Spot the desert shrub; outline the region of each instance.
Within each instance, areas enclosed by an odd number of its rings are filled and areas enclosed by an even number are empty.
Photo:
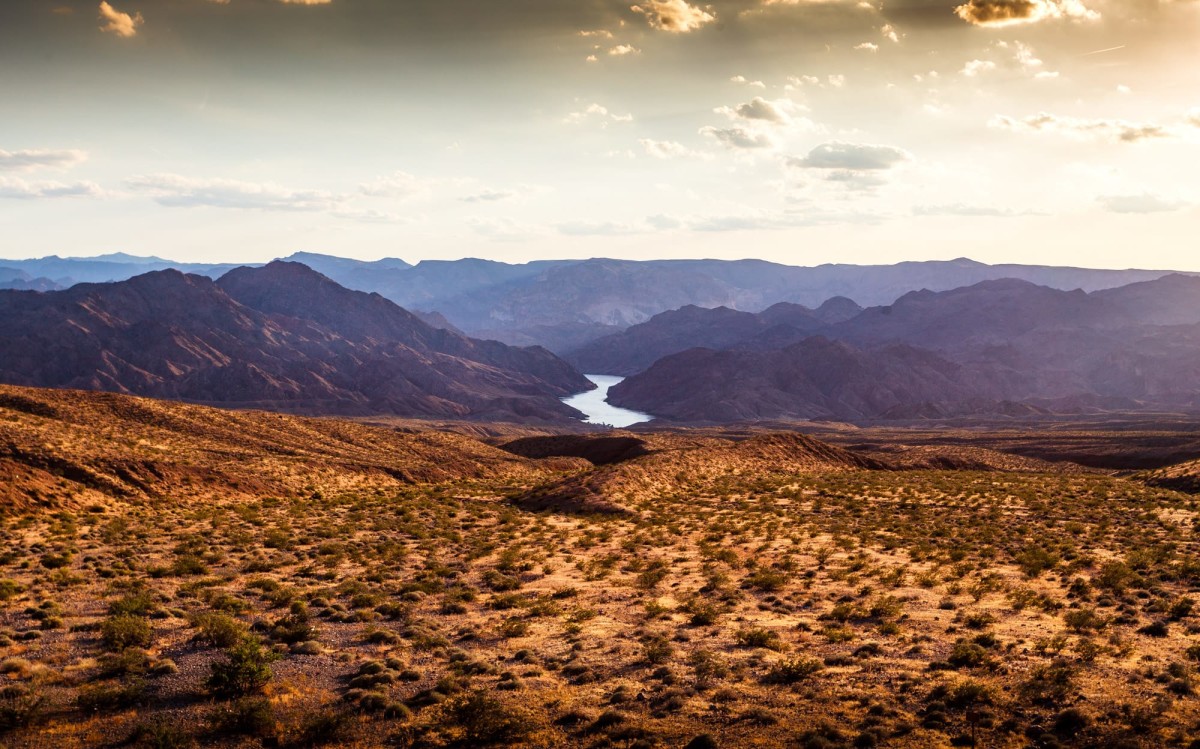
[[[105,647],[112,651],[119,652],[132,647],[149,647],[152,642],[152,631],[149,622],[141,617],[129,614],[121,614],[109,617],[102,622],[100,628],[102,641]]]
[[[128,595],[109,604],[109,614],[113,616],[120,616],[124,615],[146,617],[156,609],[157,605],[152,595],[147,591],[139,591]]]
[[[325,709],[317,712],[306,719],[301,727],[296,741],[297,745],[303,747],[324,746],[341,742],[349,730],[352,720],[351,716],[344,712],[337,710]]]
[[[147,653],[140,648],[130,647],[118,653],[109,653],[102,656],[98,659],[99,671],[97,675],[101,678],[111,678],[143,675],[149,671],[151,666],[151,661]]]
[[[287,644],[292,644],[316,639],[316,632],[311,622],[307,607],[302,601],[296,601],[291,606],[289,614],[277,620],[271,628],[270,635],[273,640]]]
[[[746,578],[745,582],[750,587],[763,592],[776,592],[782,589],[787,583],[787,576],[785,573],[765,568],[759,568]]]
[[[819,659],[807,657],[798,657],[784,660],[774,664],[764,677],[764,681],[769,684],[780,684],[789,685],[798,683],[822,670],[825,666]]]
[[[114,684],[93,685],[81,689],[76,698],[77,706],[85,712],[99,713],[125,709],[142,704],[147,697],[146,683],[139,678],[136,678]]]
[[[20,593],[22,588],[18,583],[10,579],[0,579],[0,601],[6,601],[10,600]]]
[[[203,612],[193,617],[192,624],[197,631],[194,639],[214,647],[227,648],[232,646],[246,636],[247,628],[244,623],[226,614],[211,612]]]
[[[1076,632],[1098,631],[1106,627],[1110,620],[1098,614],[1094,608],[1085,607],[1069,611],[1063,615],[1064,622],[1068,627]]]
[[[208,717],[213,732],[220,733],[265,738],[274,735],[276,731],[274,710],[270,701],[262,697],[245,697],[219,707]]]
[[[735,635],[736,642],[743,647],[760,648],[779,650],[783,646],[776,632],[763,628],[747,628],[738,631]]]
[[[40,721],[43,716],[44,696],[29,687],[14,684],[0,688],[0,734],[8,731],[31,726]]]
[[[685,610],[690,614],[689,621],[693,626],[710,626],[716,623],[722,612],[721,607],[714,603],[700,598],[694,598],[685,606]]]
[[[659,636],[649,639],[643,646],[645,658],[648,663],[656,665],[660,665],[670,660],[674,653],[674,648],[666,637]]]
[[[1016,558],[1017,564],[1028,578],[1035,578],[1058,565],[1060,559],[1057,555],[1039,546],[1031,546],[1019,553]]]
[[[462,733],[462,743],[468,746],[489,746],[519,743],[531,733],[534,727],[531,719],[522,712],[481,690],[474,690],[451,699],[445,706],[444,714],[448,724],[459,728]]]
[[[274,677],[270,664],[279,657],[265,647],[257,638],[247,636],[225,651],[225,658],[211,663],[211,673],[207,683],[208,688],[216,695],[224,697],[241,697],[259,692]]]
[[[124,744],[139,749],[187,749],[196,745],[195,739],[182,729],[168,722],[157,722],[146,724],[138,724]]]

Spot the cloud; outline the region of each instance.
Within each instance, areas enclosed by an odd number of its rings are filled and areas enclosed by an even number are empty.
[[[741,127],[721,128],[709,126],[699,129],[700,134],[713,138],[728,148],[749,150],[773,148],[776,144],[774,140],[769,134],[754,132]]]
[[[118,11],[106,1],[102,1],[99,5],[99,18],[106,24],[100,27],[101,31],[114,34],[124,38],[136,36],[138,27],[143,24],[143,16],[139,13],[130,14]]]
[[[475,203],[482,203],[499,202],[511,199],[517,196],[516,191],[505,190],[486,189],[474,194],[464,196],[459,198],[460,202]]]
[[[962,20],[975,25],[999,27],[1027,23],[1033,23],[1050,19],[1096,20],[1100,18],[1100,14],[1084,6],[1080,0],[969,0],[965,3],[956,7],[953,12]]]
[[[633,121],[632,114],[619,115],[612,112],[606,107],[597,103],[592,103],[583,109],[569,114],[562,120],[566,124],[580,124],[587,121],[597,119],[601,122],[603,127],[610,123],[628,123]]]
[[[570,236],[618,236],[642,233],[648,231],[648,226],[606,221],[602,222],[584,221],[572,221],[560,224],[556,227],[560,233]]]
[[[429,182],[414,175],[402,171],[398,171],[393,174],[376,178],[360,185],[358,189],[361,194],[371,197],[400,198],[408,198],[428,192],[431,186]]]
[[[613,47],[608,50],[608,56],[623,56],[640,53],[640,50],[628,44],[622,44]]]
[[[750,101],[734,107],[720,107],[713,111],[726,115],[733,119],[739,119],[767,122],[777,124],[785,124],[791,120],[790,112],[795,110],[796,105],[789,100],[785,99],[770,101],[760,97],[755,97]]]
[[[78,150],[59,150],[33,149],[14,151],[7,151],[0,149],[0,171],[29,171],[41,168],[69,168],[86,160],[88,156],[86,152]]]
[[[665,141],[643,138],[638,141],[647,154],[658,159],[695,158],[709,158],[707,154],[693,150],[675,141]]]
[[[996,70],[997,66],[995,62],[976,59],[967,62],[960,72],[965,76],[970,77],[976,77],[982,74]]]
[[[1052,132],[1079,139],[1104,139],[1128,143],[1173,137],[1177,133],[1171,128],[1162,124],[1130,122],[1118,119],[1089,119],[1060,116],[1041,112],[1020,119],[999,115],[988,121],[991,127],[1021,132]]]
[[[476,233],[495,241],[504,242],[515,242],[531,240],[546,235],[546,231],[543,227],[515,220],[505,217],[481,217],[470,219],[466,224]]]
[[[760,80],[750,80],[742,75],[735,75],[730,78],[730,81],[739,84],[746,85],[751,87],[765,89],[767,84]]]
[[[308,6],[315,6],[331,4],[332,0],[276,0],[283,4],[290,4]]]
[[[334,208],[340,201],[339,197],[326,191],[289,189],[272,183],[252,183],[223,179],[197,179],[171,174],[155,174],[129,178],[125,183],[133,190],[149,195],[161,206],[182,208],[203,207],[269,211],[322,211]]]
[[[36,200],[44,199],[80,197],[98,198],[103,196],[103,190],[96,184],[89,182],[79,182],[67,184],[56,182],[38,182],[32,183],[18,178],[0,177],[0,199]]]
[[[1175,211],[1185,207],[1186,203],[1166,200],[1158,196],[1148,193],[1141,194],[1100,196],[1096,199],[1106,211],[1124,214],[1143,214]]]
[[[915,216],[942,216],[947,215],[973,217],[1010,217],[1016,215],[1012,211],[988,206],[982,206],[959,203],[952,204],[928,205],[916,205],[912,211]]]
[[[879,45],[874,43],[868,42],[864,42],[857,45],[853,48],[856,50],[872,52],[877,52],[879,49]]]
[[[789,158],[785,163],[791,167],[809,169],[860,171],[887,170],[912,160],[911,154],[900,148],[884,145],[856,144],[834,141],[818,145],[809,152],[807,156]]]
[[[642,14],[654,29],[675,33],[686,33],[700,28],[716,20],[716,16],[704,9],[691,5],[685,0],[646,0],[640,4],[631,6],[632,11]]]

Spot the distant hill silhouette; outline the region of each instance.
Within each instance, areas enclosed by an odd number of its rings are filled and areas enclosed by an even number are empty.
[[[151,272],[119,283],[77,285],[65,291],[43,293],[0,291],[0,380],[9,384],[102,390],[230,406],[269,408],[307,413],[386,414],[529,421],[563,419],[575,413],[558,398],[592,387],[577,371],[542,348],[517,349],[494,341],[479,341],[429,325],[381,296],[348,290],[303,265],[278,261],[261,268],[237,268],[216,281],[171,270]]]
[[[870,308],[851,318],[820,328],[821,335],[794,342],[784,335],[777,346],[742,319],[721,327],[715,323],[728,314],[707,311],[709,340],[722,339],[723,345],[671,354],[610,390],[609,400],[618,405],[681,421],[720,421],[775,418],[906,419],[985,414],[1015,416],[1049,412],[1200,408],[1200,278],[1173,275],[1157,280],[1099,292],[1061,291],[1014,279],[994,280],[944,292],[912,291],[890,305]],[[659,339],[671,339],[670,315],[651,321]],[[682,341],[698,327],[692,321],[675,327]],[[616,339],[633,340],[640,332],[634,327]]]

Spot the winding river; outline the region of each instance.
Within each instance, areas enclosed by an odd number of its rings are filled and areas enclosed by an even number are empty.
[[[564,398],[562,402],[587,414],[586,422],[596,424],[605,424],[615,427],[624,427],[651,420],[651,415],[617,407],[606,402],[607,393],[610,388],[622,381],[624,377],[587,374],[584,376],[597,385],[596,389]]]

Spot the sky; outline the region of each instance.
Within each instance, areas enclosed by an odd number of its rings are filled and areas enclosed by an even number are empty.
[[[257,262],[303,250],[357,258],[456,259],[757,257],[791,264],[879,263],[967,256],[986,262],[1200,270],[1200,0],[713,0],[128,0],[2,0],[0,21],[0,259],[127,252],[197,262]]]

